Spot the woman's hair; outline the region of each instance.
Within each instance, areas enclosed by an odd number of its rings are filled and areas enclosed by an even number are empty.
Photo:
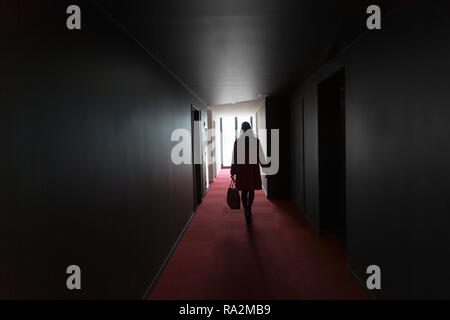
[[[243,122],[241,128],[244,133],[248,130],[251,129],[251,125],[247,122]]]

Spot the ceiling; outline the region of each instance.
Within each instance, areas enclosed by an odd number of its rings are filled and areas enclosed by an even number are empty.
[[[371,4],[379,4],[383,15],[399,1],[341,0],[175,0],[154,1],[142,0],[114,1],[96,0],[107,11],[143,45],[161,61],[208,105],[216,105],[256,99],[265,95],[271,94],[304,80],[322,65],[353,41],[365,28],[367,6]]]
[[[262,107],[266,104],[264,99],[258,99],[256,100],[249,101],[234,103],[236,104],[228,104],[220,105],[208,106],[208,110],[213,111],[213,117],[243,117],[253,115]]]

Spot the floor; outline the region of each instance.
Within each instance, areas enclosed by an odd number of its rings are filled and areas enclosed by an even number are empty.
[[[309,225],[299,212],[288,201],[267,201],[263,191],[257,191],[253,208],[253,222],[248,227],[245,222],[243,210],[230,210],[226,203],[226,193],[229,182],[229,170],[223,169],[211,187],[202,204],[198,208],[196,214],[148,299],[367,299],[366,295],[347,270],[345,264],[345,251],[336,236],[319,236]]]

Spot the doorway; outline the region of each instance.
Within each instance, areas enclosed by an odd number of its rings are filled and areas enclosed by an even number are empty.
[[[321,232],[328,232],[337,233],[345,246],[346,234],[346,191],[345,130],[345,70],[341,69],[322,82],[318,86],[318,131],[319,153],[319,203],[320,207],[319,220]]]
[[[191,108],[191,129],[192,137],[191,141],[192,145],[192,153],[193,175],[193,183],[194,211],[200,202],[201,203],[203,198],[202,189],[202,168],[203,156],[201,150],[201,133],[200,131],[201,115],[200,111],[192,107]],[[195,161],[195,155],[197,155],[200,161]],[[195,163],[200,162],[202,163]]]

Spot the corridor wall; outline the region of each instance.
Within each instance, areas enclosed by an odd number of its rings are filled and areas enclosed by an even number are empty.
[[[191,130],[191,105],[200,109],[206,122],[206,106],[194,94],[157,62],[118,25],[90,1],[54,1],[8,1],[0,3],[1,36],[0,83],[0,143],[2,150],[0,160],[0,298],[129,298],[138,299],[143,297],[193,213],[193,174],[191,165],[174,165],[171,160],[171,132],[179,127]],[[82,11],[82,30],[67,30],[66,25],[66,8],[71,4],[78,4]],[[66,269],[70,264],[81,267],[81,290],[68,290]]]
[[[447,274],[450,267],[450,213],[450,137],[449,117],[450,85],[450,42],[450,7],[447,1],[415,1],[403,6],[388,16],[383,16],[382,29],[367,32],[349,48],[331,61],[298,87],[291,100],[292,134],[291,143],[292,197],[319,231],[321,227],[319,200],[317,114],[317,85],[344,66],[346,77],[346,165],[347,187],[347,247],[350,267],[365,286],[367,276],[366,267],[374,264],[380,266],[382,274],[382,289],[370,291],[376,298],[450,298],[450,279]],[[304,102],[304,113],[300,112],[302,98]]]

